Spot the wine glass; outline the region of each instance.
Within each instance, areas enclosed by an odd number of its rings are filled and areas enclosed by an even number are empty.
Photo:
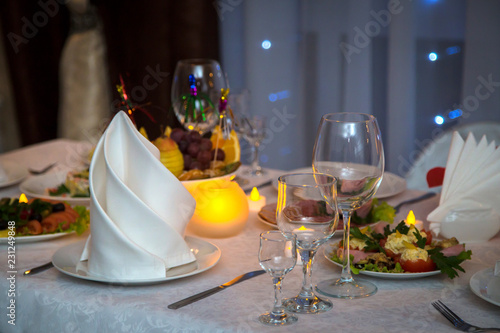
[[[209,59],[187,59],[178,61],[174,74],[171,92],[171,100],[175,115],[179,121],[186,129],[198,131],[202,135],[211,130],[216,126],[219,120],[219,105],[221,94],[221,89],[227,89],[227,84],[226,77],[217,61]]]
[[[299,313],[318,313],[327,311],[332,308],[332,303],[328,300],[317,297],[314,293],[312,282],[312,268],[314,256],[321,245],[334,235],[338,222],[338,213],[336,199],[336,193],[337,183],[334,177],[326,174],[316,173],[286,174],[278,178],[278,189],[277,222],[279,229],[285,234],[296,234],[296,242],[303,264],[303,281],[301,290],[297,296],[284,300],[284,304],[288,311]]]
[[[293,269],[296,263],[297,258],[297,254],[295,242],[296,240],[295,236],[290,234],[285,237],[280,231],[275,230],[260,233],[259,260],[261,267],[269,273],[273,279],[275,294],[274,306],[272,310],[259,316],[259,322],[269,325],[288,325],[296,322],[298,317],[286,313],[282,304],[281,287],[282,281],[287,273]]]
[[[266,121],[266,117],[255,115],[251,116],[243,115],[238,116],[238,125],[237,130],[250,145],[252,154],[251,163],[251,168],[248,172],[241,174],[252,177],[257,177],[264,176],[266,173],[260,165],[259,156],[259,151],[261,143],[265,136]]]
[[[376,118],[370,114],[352,113],[332,113],[323,116],[319,125],[313,151],[313,168],[315,172],[323,172],[333,175],[338,179],[337,188],[337,199],[339,208],[342,212],[344,225],[343,246],[343,266],[340,279],[323,281],[317,285],[317,290],[323,294],[333,297],[344,298],[353,298],[366,297],[376,293],[377,288],[373,283],[358,278],[354,280],[351,276],[349,250],[350,218],[353,212],[373,197],[381,182],[384,169],[384,154],[381,136]]]
[[[238,94],[233,94],[229,96],[229,104],[233,112],[235,119],[234,123],[235,129],[250,145],[252,157],[251,158],[251,169],[241,174],[245,176],[254,177],[264,176],[267,172],[260,167],[259,152],[260,146],[265,136],[266,124],[266,117],[257,115],[251,115],[248,110],[249,109],[250,95],[249,91],[245,89]]]

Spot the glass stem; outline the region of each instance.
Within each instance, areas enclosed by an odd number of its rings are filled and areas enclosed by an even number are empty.
[[[275,297],[274,306],[271,312],[275,319],[279,319],[285,316],[285,313],[284,308],[282,305],[282,297],[281,288],[283,277],[274,277],[273,280],[274,285]]]
[[[303,262],[302,269],[303,267],[303,282],[301,291],[299,296],[306,298],[310,298],[314,296],[312,282],[312,268],[314,256],[316,252],[316,249],[312,250],[303,250],[299,250],[302,262]]]
[[[343,264],[341,276],[341,282],[352,282],[353,280],[351,275],[350,262],[349,245],[350,225],[350,221],[352,210],[342,210],[343,220],[344,225],[343,226],[343,232],[344,230],[343,239]]]
[[[260,143],[261,142],[257,141],[252,145],[252,160],[251,165],[252,171],[255,175],[256,174],[260,173],[261,169],[260,165],[259,164],[259,149]]]

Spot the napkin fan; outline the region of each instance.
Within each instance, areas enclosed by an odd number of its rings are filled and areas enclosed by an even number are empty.
[[[91,223],[90,228],[91,232],[84,249],[78,269],[87,271],[92,275],[121,281],[152,279],[165,277],[169,269],[194,262],[196,259],[183,237],[186,226],[194,212],[195,200],[173,174],[160,163],[158,149],[138,132],[125,112],[119,112],[114,118],[96,146],[90,167],[89,179],[91,198],[90,213]]]
[[[446,237],[461,235],[462,240],[468,239],[489,238],[493,237],[500,228],[500,221],[498,217],[500,213],[500,158],[500,149],[496,147],[494,141],[488,144],[484,135],[478,144],[474,136],[471,132],[464,141],[458,132],[454,132],[453,135],[445,171],[439,206],[428,215],[427,219],[431,222],[430,229],[436,234],[440,233]],[[464,224],[454,223],[450,217],[450,212],[467,212],[471,212],[469,221]],[[470,234],[480,231],[487,234],[482,236]]]

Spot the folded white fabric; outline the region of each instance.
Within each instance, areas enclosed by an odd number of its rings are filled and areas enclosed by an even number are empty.
[[[447,162],[439,206],[428,215],[427,219],[431,222],[430,227],[435,234],[441,234],[446,237],[456,237],[461,241],[484,241],[494,236],[500,229],[500,175],[500,148],[497,148],[494,141],[488,144],[485,135],[478,144],[471,132],[465,141],[458,133],[454,131]]]
[[[159,160],[159,150],[138,132],[129,118],[124,112],[120,112],[114,118],[97,145],[91,162],[89,179],[91,198],[90,212],[91,224],[91,234],[88,239],[81,257],[81,261],[87,260],[87,270],[91,275],[118,280],[152,279],[165,277],[170,268],[191,263],[196,260],[184,239],[185,228],[195,209],[195,200],[173,174],[164,167]]]
[[[4,182],[8,180],[8,176],[3,166],[1,160],[0,163],[0,182]]]

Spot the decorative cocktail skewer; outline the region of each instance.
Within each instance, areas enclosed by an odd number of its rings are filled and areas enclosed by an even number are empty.
[[[192,117],[195,122],[201,115],[201,121],[205,122],[206,120],[205,110],[203,105],[203,101],[206,101],[211,107],[215,109],[215,106],[207,95],[203,93],[197,91],[196,80],[193,74],[190,74],[189,77],[190,93],[181,96],[182,104],[185,114],[185,123],[188,123],[189,119],[189,115],[192,111]],[[199,108],[199,114],[197,113]]]

